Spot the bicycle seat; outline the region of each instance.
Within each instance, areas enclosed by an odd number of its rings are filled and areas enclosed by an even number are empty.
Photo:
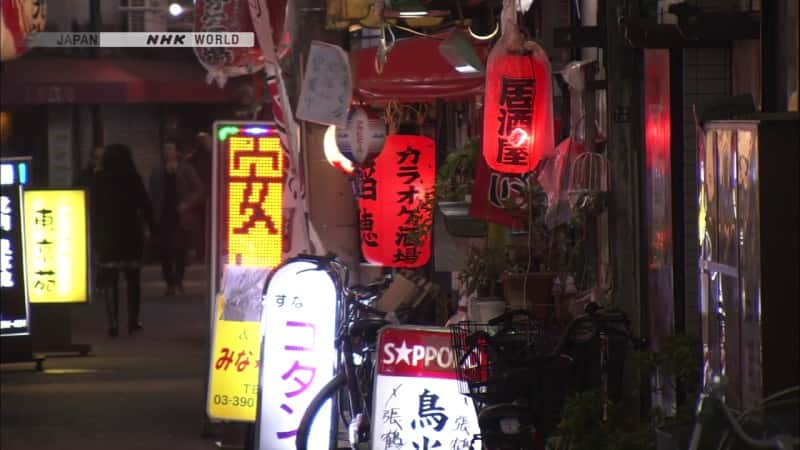
[[[381,317],[373,316],[371,317],[362,318],[356,321],[351,325],[349,330],[351,335],[363,337],[366,341],[371,342],[377,341],[377,332],[383,327],[390,324],[390,322]]]
[[[482,428],[488,424],[492,424],[501,419],[514,418],[518,419],[520,423],[526,425],[532,423],[534,418],[529,406],[510,403],[501,403],[483,408],[478,415],[479,424]]]

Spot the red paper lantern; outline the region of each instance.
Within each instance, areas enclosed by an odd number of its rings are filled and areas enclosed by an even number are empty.
[[[435,182],[435,145],[433,140],[424,136],[402,135],[391,135],[386,137],[385,145],[378,157],[360,168],[359,226],[361,237],[361,247],[364,258],[371,263],[394,268],[414,268],[424,266],[428,261],[431,253],[430,230],[419,236],[419,228],[412,225],[413,217],[418,217],[423,222],[429,221],[431,212],[421,208],[427,198],[433,198]]]
[[[519,174],[532,171],[543,156],[552,153],[554,148],[552,95],[550,66],[545,51],[534,42],[525,42],[525,52],[510,52],[502,41],[492,49],[488,59],[485,90],[483,147],[484,158],[492,170],[503,173]]]
[[[256,46],[248,48],[242,47],[196,47],[194,51],[199,61],[209,73],[209,80],[216,80],[221,87],[228,78],[254,73],[264,68],[265,60],[260,48]],[[197,0],[195,4],[195,11],[194,32],[254,32],[253,24],[250,15],[248,0]]]
[[[28,50],[25,44],[25,39],[29,34],[44,30],[46,21],[47,9],[46,3],[42,1],[26,0],[3,0],[0,4],[0,62],[18,57]]]

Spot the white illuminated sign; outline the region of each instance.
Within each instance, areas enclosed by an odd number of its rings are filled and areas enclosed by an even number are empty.
[[[0,184],[5,185],[11,185],[15,183],[14,176],[14,165],[9,163],[3,163],[0,167]]]
[[[258,438],[260,450],[294,450],[297,431],[300,421],[311,400],[333,377],[336,351],[334,346],[338,292],[331,274],[319,268],[316,262],[296,257],[275,269],[268,281],[262,313],[263,352],[260,377],[260,398],[258,414]],[[331,407],[330,402],[323,407],[312,425],[308,448],[313,449],[328,448],[331,429]]]
[[[455,368],[455,356],[450,345],[450,330],[443,328],[393,326],[382,328],[379,340],[378,368],[375,380],[371,441],[373,450],[453,449],[457,450],[480,449],[480,441],[472,442],[474,436],[480,434],[476,413],[472,400],[459,392]]]

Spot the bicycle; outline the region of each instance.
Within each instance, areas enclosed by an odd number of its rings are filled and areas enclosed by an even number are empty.
[[[391,323],[385,318],[386,314],[370,306],[392,281],[389,276],[367,285],[357,285],[349,287],[349,269],[332,254],[324,257],[314,256],[308,257],[318,262],[319,270],[327,270],[336,275],[339,280],[343,295],[338,316],[340,320],[337,326],[337,336],[335,342],[337,350],[337,365],[336,374],[332,380],[321,389],[311,401],[302,418],[298,429],[295,443],[297,450],[307,450],[310,430],[317,415],[327,401],[332,400],[342,422],[347,425],[349,447],[354,450],[369,440],[372,387],[374,371],[374,356],[376,351],[378,332],[382,327]]]
[[[616,335],[642,346],[644,342],[633,337],[628,330],[629,324],[624,314],[605,310],[595,303],[586,307],[586,314],[572,320],[563,332],[555,333],[545,328],[526,311],[512,311],[492,320],[487,324],[463,323],[451,327],[461,391],[475,401],[481,433],[480,440],[487,450],[543,449],[547,438],[554,433],[565,397],[569,392],[587,389],[599,385],[606,396],[609,390],[609,337]],[[579,377],[584,371],[577,366],[587,358],[581,356],[577,345],[597,343],[591,354],[598,353],[599,379],[595,382]],[[521,316],[527,320],[523,324],[514,319]]]
[[[800,437],[798,437],[798,426],[800,399],[800,385],[776,393],[764,399],[758,407],[740,414],[727,407],[724,398],[728,380],[722,376],[711,376],[698,401],[695,425],[690,439],[689,450],[698,450],[702,442],[706,449],[708,440],[703,434],[710,429],[716,431],[715,426],[722,424],[724,430],[716,449],[771,449],[788,450],[800,448]],[[789,407],[788,417],[783,417],[785,424],[774,420],[782,415],[774,410],[783,407]],[[787,434],[785,428],[793,428],[793,435]],[[766,414],[767,410],[771,410],[771,414]]]

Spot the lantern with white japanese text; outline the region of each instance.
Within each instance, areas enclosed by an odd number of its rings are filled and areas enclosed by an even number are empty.
[[[382,117],[376,113],[362,108],[354,108],[349,113],[346,127],[337,127],[335,136],[337,145],[342,154],[356,164],[361,164],[375,158],[383,148],[386,137],[386,125]]]
[[[264,68],[265,60],[260,47],[196,47],[194,51],[199,61],[208,72],[208,80],[217,82],[220,87],[224,85],[228,78],[254,73]],[[194,7],[195,14],[194,31],[199,33],[210,32],[254,32],[253,25],[247,0],[197,0]]]
[[[550,65],[545,51],[537,44],[531,41],[521,42],[521,37],[512,22],[504,21],[504,35],[490,53],[487,63],[484,110],[483,156],[491,170],[503,173],[519,174],[532,171],[544,156],[552,153],[554,149],[553,122],[553,113]]]
[[[5,0],[0,3],[0,62],[18,57],[28,50],[25,40],[29,34],[45,30],[47,8],[46,2],[39,0]]]
[[[435,145],[433,140],[424,136],[404,135],[389,135],[383,149],[376,159],[360,167],[359,220],[362,253],[365,259],[371,263],[394,268],[414,268],[424,266],[430,258],[430,229],[435,179]]]

